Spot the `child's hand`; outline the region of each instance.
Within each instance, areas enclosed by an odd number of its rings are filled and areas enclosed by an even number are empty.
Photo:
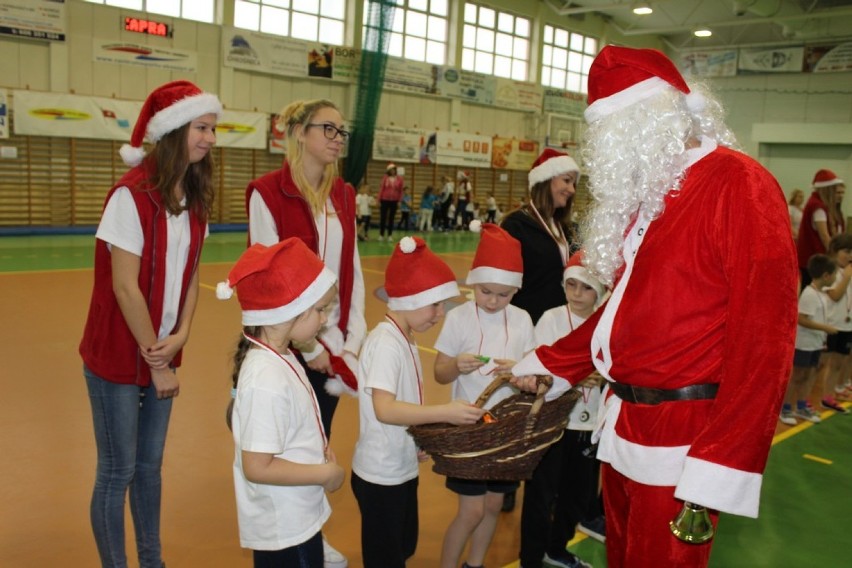
[[[337,464],[335,454],[329,447],[326,452],[327,467],[329,468],[329,473],[325,482],[322,484],[325,490],[329,492],[335,492],[342,486],[345,476],[345,470]]]
[[[511,369],[517,362],[513,360],[507,359],[494,359],[494,361],[497,365],[493,371],[493,373],[497,374],[504,373],[511,373]]]
[[[421,463],[429,460],[430,459],[430,455],[423,450],[419,448],[417,450],[417,460]]]
[[[466,425],[475,424],[486,411],[464,400],[454,400],[446,405],[447,415],[446,421],[455,425]]]
[[[843,276],[847,278],[852,278],[852,263],[849,263],[843,270]]]
[[[513,377],[510,381],[510,384],[525,392],[537,392],[537,377],[534,375],[528,375],[524,376]]]
[[[333,376],[334,374],[333,368],[331,364],[329,352],[324,350],[318,356],[311,360],[306,362],[309,368],[315,371],[322,372],[329,376]]]
[[[179,382],[175,373],[169,368],[162,369],[156,368],[151,368],[151,373],[152,383],[155,388],[157,399],[172,398],[178,396],[179,392]]]
[[[836,328],[832,326],[827,326],[826,333],[829,335],[833,335],[837,334],[839,330]]]
[[[478,369],[486,363],[480,359],[478,355],[470,353],[462,353],[456,357],[456,366],[460,373],[461,374],[468,374]]]

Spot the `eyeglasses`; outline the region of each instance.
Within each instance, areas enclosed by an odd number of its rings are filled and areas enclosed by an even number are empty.
[[[347,142],[351,134],[349,131],[338,128],[332,124],[328,123],[307,123],[305,128],[314,127],[322,127],[324,136],[329,140],[334,140],[339,135],[343,142]]]

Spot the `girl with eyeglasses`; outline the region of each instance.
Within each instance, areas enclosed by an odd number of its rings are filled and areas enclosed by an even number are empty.
[[[289,237],[297,237],[306,243],[338,278],[338,295],[328,316],[328,322],[315,339],[297,345],[299,362],[303,365],[319,404],[325,433],[330,438],[332,418],[341,392],[358,392],[354,371],[357,367],[357,356],[366,334],[364,281],[357,246],[355,189],[339,177],[337,162],[350,133],[345,129],[342,115],[333,102],[320,99],[294,102],[284,108],[277,117],[278,128],[287,135],[287,156],[281,168],[250,182],[246,191],[246,203],[249,222],[249,245],[259,243],[270,246]],[[324,541],[325,568],[341,568],[347,565],[344,557]]]

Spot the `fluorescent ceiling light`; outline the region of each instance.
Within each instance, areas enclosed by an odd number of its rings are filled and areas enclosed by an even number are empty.
[[[633,13],[637,15],[648,15],[653,13],[653,9],[651,7],[648,3],[637,3],[633,9]]]
[[[700,28],[698,29],[697,29],[693,32],[696,37],[708,37],[712,36],[712,32],[710,29],[704,28]]]

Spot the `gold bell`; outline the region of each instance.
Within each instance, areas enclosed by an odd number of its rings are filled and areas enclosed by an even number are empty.
[[[713,538],[715,531],[708,512],[705,507],[687,502],[685,502],[683,508],[676,518],[669,523],[671,532],[682,541],[693,544],[700,544],[708,542]]]

